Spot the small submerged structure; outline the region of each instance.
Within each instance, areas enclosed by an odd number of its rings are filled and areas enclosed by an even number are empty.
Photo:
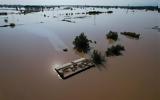
[[[61,66],[56,67],[55,69],[56,71],[62,79],[66,79],[70,77],[86,70],[90,68],[95,66],[95,65],[91,60],[84,58],[80,58],[80,59],[73,61],[70,63],[65,64]]]

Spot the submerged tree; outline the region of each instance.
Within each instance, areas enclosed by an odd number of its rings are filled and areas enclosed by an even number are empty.
[[[107,33],[106,35],[107,39],[111,39],[116,41],[118,39],[118,35],[117,32],[109,31],[108,35]]]
[[[106,54],[106,56],[110,57],[111,56],[118,56],[123,54],[120,52],[125,50],[124,46],[122,46],[118,44],[119,45],[113,46],[107,49]]]
[[[91,56],[92,59],[95,64],[101,64],[105,61],[105,57],[101,55],[101,52],[99,52],[96,50],[94,50],[92,55]]]
[[[89,41],[87,37],[84,33],[81,33],[78,37],[77,35],[73,42],[74,48],[80,52],[85,52],[85,53],[90,49],[89,42]]]

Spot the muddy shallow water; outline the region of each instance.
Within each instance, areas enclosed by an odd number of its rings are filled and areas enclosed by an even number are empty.
[[[155,26],[160,26],[158,18],[160,16],[157,12],[138,10],[134,11],[121,9],[113,9],[113,14],[88,15],[84,14],[76,15],[75,13],[88,11],[90,9],[79,9],[74,11],[66,10],[58,10],[32,13],[25,15],[13,14],[6,16],[0,16],[0,25],[5,25],[4,19],[7,18],[9,23],[16,23],[15,28],[7,27],[0,27],[0,100],[62,100],[66,99],[75,100],[122,100],[159,100],[160,98],[160,51],[160,32],[151,28]],[[87,56],[83,54],[76,52],[73,48],[72,42],[75,36],[79,35],[82,31],[87,35],[89,39],[97,41],[95,48],[102,52],[104,54],[108,47],[114,44],[120,44],[124,45],[126,50],[124,51],[122,56],[114,57],[109,57],[104,65],[97,68],[93,68],[72,77],[66,80],[61,80],[53,69],[53,65],[61,65],[76,59]],[[117,42],[111,42],[106,39],[105,35],[110,30],[120,32],[127,31],[136,32],[141,34],[141,38],[138,40],[132,39],[119,34],[119,38]],[[62,21],[64,18],[68,18],[76,23],[73,23]],[[66,12],[76,12],[72,15],[66,16]],[[63,48],[68,48],[68,52],[63,52]],[[45,13],[47,17],[43,17]],[[105,9],[97,9],[100,10],[107,10]]]

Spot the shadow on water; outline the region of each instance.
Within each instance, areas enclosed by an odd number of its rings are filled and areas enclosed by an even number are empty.
[[[107,39],[109,44],[115,44],[117,42],[111,39]]]
[[[94,67],[100,71],[107,70],[108,70],[107,65],[106,67],[107,63],[106,65],[107,62],[105,62],[99,65],[97,65]]]

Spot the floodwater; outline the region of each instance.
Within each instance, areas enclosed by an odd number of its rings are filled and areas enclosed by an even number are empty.
[[[92,8],[69,10],[57,9],[49,11],[30,13],[25,15],[21,14],[16,14],[17,11],[7,10],[9,12],[16,12],[5,16],[0,16],[0,26],[1,26],[11,23],[15,23],[17,25],[13,28],[9,27],[0,27],[0,100],[62,100],[66,99],[73,100],[142,100],[160,100],[160,31],[151,28],[156,26],[160,27],[160,13],[153,11],[135,10],[135,11],[123,9],[109,9],[114,11],[112,14],[105,13],[97,15],[90,15],[82,14],[82,12],[86,12],[91,10]],[[122,56],[112,57],[106,58],[106,63],[102,66],[90,69],[65,80],[59,79],[59,78],[54,70],[54,65],[61,65],[63,64],[79,58],[89,56],[86,54],[79,53],[73,50],[73,45],[72,43],[75,37],[81,33],[83,32],[92,40],[97,41],[97,44],[92,46],[96,49],[101,51],[103,55],[109,46],[116,44],[120,44],[126,46]],[[110,30],[120,32],[127,31],[136,32],[141,34],[141,38],[137,40],[129,38],[120,34],[117,42],[112,42],[106,39],[106,33],[110,31]],[[108,11],[108,9],[103,9],[97,8],[94,10]],[[64,48],[68,48],[68,52],[63,52]],[[62,21],[64,19],[70,20],[70,22]],[[8,18],[8,23],[3,20]],[[72,14],[66,14],[67,12]]]

